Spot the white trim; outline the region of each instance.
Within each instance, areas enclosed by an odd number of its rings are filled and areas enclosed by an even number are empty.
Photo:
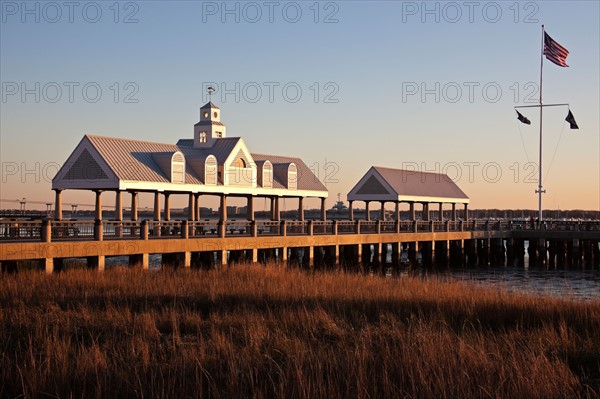
[[[153,182],[131,181],[121,181],[118,187],[111,187],[111,189],[146,191],[167,191],[187,193],[225,194],[265,196],[294,197],[328,197],[328,191],[297,190],[277,189],[266,189],[259,187],[253,188],[240,186],[206,185],[165,183]]]
[[[100,155],[88,137],[85,135],[70,155],[52,180],[52,189],[77,189],[114,188],[118,186],[119,181],[116,175],[105,161]],[[77,160],[84,150],[87,150],[90,155],[98,164],[107,177],[107,179],[64,179],[64,177]]]
[[[257,166],[242,138],[240,138],[224,162],[223,167],[223,184],[228,185],[249,187],[253,188],[257,186]],[[234,166],[233,163],[241,150],[248,161],[248,163],[244,171]],[[235,178],[240,177],[240,182],[231,184],[229,179],[233,175]],[[246,174],[249,170],[251,176],[238,176],[238,173]],[[241,184],[241,180],[244,180],[243,184]]]
[[[346,199],[349,201],[379,201],[402,202],[446,203],[465,204],[470,203],[470,198],[436,197],[400,195],[394,190],[379,172],[372,166],[348,194]],[[371,176],[375,176],[391,194],[356,194]]]
[[[371,196],[377,196],[383,200],[394,200],[397,198],[398,194],[388,182],[378,173],[377,174],[374,167],[371,167],[367,172],[347,195],[347,200],[358,200],[360,201],[362,197]],[[374,176],[382,185],[387,190],[389,194],[356,194],[371,176]],[[357,198],[357,196],[361,196],[361,198]]]
[[[418,203],[422,202],[431,203],[446,203],[467,204],[471,201],[469,199],[461,198],[439,197],[414,196],[410,196],[402,195],[392,196],[377,194],[361,194],[360,197],[352,196],[348,195],[348,200],[355,201],[378,201],[401,202],[414,202]]]

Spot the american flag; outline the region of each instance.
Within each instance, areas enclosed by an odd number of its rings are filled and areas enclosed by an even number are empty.
[[[564,67],[568,67],[566,61],[569,51],[554,40],[544,31],[544,54],[548,60],[559,66]]]

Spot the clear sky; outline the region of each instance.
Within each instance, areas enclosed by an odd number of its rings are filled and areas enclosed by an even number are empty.
[[[207,101],[206,86],[212,84],[219,90],[211,98],[221,109],[228,136],[242,136],[252,152],[300,156],[328,186],[331,206],[339,193],[344,197],[371,165],[447,172],[471,198],[473,208],[536,208],[539,113],[536,109],[521,110],[532,122],[530,126],[518,123],[513,106],[535,104],[538,95],[542,22],[550,35],[570,51],[567,69],[544,61],[544,102],[568,103],[581,129],[571,131],[565,121],[566,107],[546,108],[544,116],[544,200],[546,209],[600,209],[600,60],[599,1],[479,2],[411,2],[373,1],[305,2],[196,2],[192,1],[82,2],[1,1],[0,75],[2,84],[1,128],[2,198],[52,202],[51,178],[85,133],[171,143],[181,138],[191,138],[199,107]],[[64,202],[94,203],[92,194],[66,191]],[[175,206],[187,204],[185,197],[174,201]],[[151,205],[150,195],[141,205]],[[4,201],[0,207],[14,207]]]

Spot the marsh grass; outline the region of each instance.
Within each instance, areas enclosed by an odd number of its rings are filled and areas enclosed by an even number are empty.
[[[459,397],[522,398],[600,397],[600,302],[585,302],[523,295],[433,278],[387,278],[335,272],[313,273],[273,266],[241,266],[215,271],[166,271],[151,273],[117,268],[101,274],[93,271],[75,270],[51,276],[30,272],[0,276],[0,397],[96,397],[193,398],[272,397],[309,398],[362,397],[455,398]]]

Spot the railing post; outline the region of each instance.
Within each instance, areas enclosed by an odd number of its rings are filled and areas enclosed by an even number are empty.
[[[257,237],[257,224],[256,220],[252,220],[250,224],[251,234],[252,237]]]
[[[445,228],[446,232],[450,232],[450,224],[449,220],[446,220],[445,223]]]
[[[397,221],[396,219],[395,226],[395,233],[397,234],[401,233],[400,232],[401,221],[398,219]]]
[[[287,235],[286,226],[286,221],[284,220],[283,219],[280,223],[280,236],[281,236],[285,237]]]
[[[334,235],[338,235],[338,225],[336,220],[333,220],[332,223],[332,234]]]
[[[226,234],[226,222],[221,220],[221,221],[218,222],[218,237],[221,238],[225,238]]]
[[[413,229],[414,233],[417,233],[418,231],[418,222],[415,220],[412,221],[413,225]]]
[[[308,235],[311,236],[313,235],[313,228],[314,228],[313,224],[313,220],[309,220],[308,223]]]
[[[47,219],[43,220],[42,219],[41,238],[42,242],[51,242],[51,221]]]
[[[435,230],[434,224],[432,220],[429,221],[430,231],[432,232],[436,231]]]
[[[189,234],[188,221],[186,220],[182,220],[181,223],[181,236],[183,239],[187,239],[189,238]]]
[[[377,234],[381,234],[381,220],[377,220],[376,223],[376,232]]]
[[[149,236],[149,229],[148,222],[147,220],[143,220],[141,223],[141,239],[144,240],[148,240]]]
[[[464,221],[462,220],[458,223],[460,223],[460,230],[461,232],[464,231]]]
[[[356,220],[355,225],[355,234],[360,234],[360,220]]]
[[[96,219],[94,225],[94,239],[97,241],[102,241],[103,239],[103,227],[102,220],[100,219]]]

